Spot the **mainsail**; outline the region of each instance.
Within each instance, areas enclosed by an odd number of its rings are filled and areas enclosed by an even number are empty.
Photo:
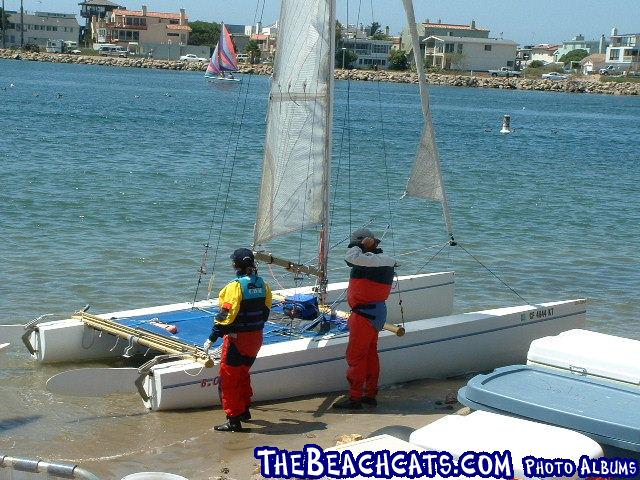
[[[440,161],[436,143],[429,104],[429,97],[426,82],[426,77],[423,65],[412,0],[403,0],[404,6],[412,40],[415,64],[418,73],[424,121],[424,126],[415,162],[405,191],[405,195],[436,200],[442,202],[445,221],[449,238],[453,241],[452,224],[444,184],[441,172]]]
[[[238,69],[237,55],[235,49],[230,33],[224,24],[222,24],[220,39],[218,44],[220,68],[224,71],[237,71]]]
[[[327,242],[330,162],[331,147],[332,105],[335,16],[335,0],[282,0],[280,17],[278,48],[270,92],[262,179],[253,244],[262,244],[275,237],[320,224],[325,226],[321,240],[321,266],[323,249]]]
[[[219,75],[226,71],[237,71],[238,67],[236,51],[232,41],[231,36],[224,24],[222,24],[221,32],[219,41],[215,48],[206,71],[205,76],[212,76]]]

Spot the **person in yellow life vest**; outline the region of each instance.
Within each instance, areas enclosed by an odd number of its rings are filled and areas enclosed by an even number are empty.
[[[250,421],[251,415],[249,409],[253,393],[250,381],[250,370],[263,343],[263,328],[269,316],[272,303],[272,294],[269,285],[258,275],[254,256],[251,250],[242,248],[234,251],[231,257],[237,278],[225,286],[219,293],[219,305],[220,311],[217,315],[210,335],[203,348],[208,351],[218,338],[223,337],[221,364],[219,374],[222,405],[227,417],[227,422],[213,428],[218,431],[242,431],[242,421]]]

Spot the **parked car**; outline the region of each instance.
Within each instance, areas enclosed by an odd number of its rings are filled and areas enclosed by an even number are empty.
[[[248,62],[249,60],[249,56],[248,54],[240,53],[237,56],[238,61],[244,63]]]
[[[73,51],[72,49],[69,53],[73,55],[78,55],[82,54],[82,51],[78,49],[74,49]]]
[[[508,67],[503,67],[498,70],[489,70],[488,73],[493,77],[520,77],[522,74],[522,72],[509,69]]]
[[[600,69],[599,69],[598,73],[602,75],[622,75],[623,70],[619,67],[621,66],[613,65],[609,65],[605,67]]]
[[[98,50],[99,55],[106,56],[112,56],[127,57],[130,53],[128,50],[121,46],[117,46],[103,45]]]
[[[569,77],[566,75],[561,74],[558,72],[548,72],[550,73],[546,73],[541,76],[543,79],[552,80],[559,80],[557,81],[567,80]]]
[[[204,62],[208,61],[208,59],[200,57],[194,54],[187,54],[180,57],[180,61],[195,62],[195,61]]]

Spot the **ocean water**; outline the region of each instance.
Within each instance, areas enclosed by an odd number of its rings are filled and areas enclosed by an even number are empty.
[[[192,300],[203,252],[211,230],[208,272],[214,271],[213,293],[230,277],[229,252],[251,243],[263,149],[269,78],[245,77],[241,85],[208,85],[198,73],[0,61],[0,324],[25,322],[46,312],[63,316],[89,303],[94,313]],[[456,239],[483,264],[530,303],[587,297],[589,328],[640,339],[640,307],[635,298],[640,290],[640,150],[638,146],[640,98],[434,87],[430,90],[433,116]],[[310,437],[324,445],[336,434],[361,430],[357,416],[328,415],[324,399],[310,399],[258,408],[265,427],[247,436],[220,439],[209,427],[222,416],[219,411],[148,413],[133,395],[95,399],[59,397],[45,391],[46,378],[71,366],[36,367],[18,347],[0,357],[0,451],[16,455],[37,455],[80,463],[115,478],[136,470],[170,470],[197,479],[219,474],[224,465],[245,468],[239,478],[248,478],[253,468],[249,459],[253,446],[276,441],[298,447]],[[401,197],[422,128],[417,85],[337,82],[334,139],[331,281],[347,278],[341,259],[348,230],[367,223],[383,238],[384,249],[401,260],[400,272],[456,270],[456,311],[466,311],[520,304],[521,300],[460,248],[447,248],[436,255],[447,239],[439,203]],[[425,424],[425,418],[410,415],[436,412],[434,392],[453,387],[420,382],[382,393],[382,406],[366,422],[372,429],[390,423]],[[306,261],[315,257],[316,231],[274,241],[271,250]],[[274,283],[292,286],[293,278],[265,269],[263,275]],[[514,134],[499,135],[502,114],[511,114]],[[207,277],[197,297],[207,296]]]
[[[194,294],[198,271],[212,222],[208,271],[215,270],[213,292],[230,277],[229,251],[251,242],[263,153],[268,77],[245,77],[243,85],[210,85],[197,73],[1,61],[0,70],[0,170],[0,323],[23,322],[44,313],[65,314],[90,303],[93,312],[190,300]],[[456,240],[529,302],[587,297],[589,323],[596,329],[640,338],[640,308],[634,299],[640,288],[640,150],[638,146],[640,98],[436,87],[430,88],[433,115]],[[456,270],[456,309],[460,311],[517,304],[522,302],[460,248],[448,248],[428,262],[446,241],[440,204],[401,196],[420,135],[421,119],[416,85],[337,82],[334,123],[333,208],[332,244],[339,244],[350,228],[366,224],[384,236],[383,246],[401,259],[400,274],[412,274],[429,262],[423,271]],[[307,261],[315,256],[316,231],[275,241],[272,250]],[[341,243],[331,251],[332,280],[345,279]],[[497,133],[504,113],[512,114],[513,135]],[[275,271],[273,281],[292,286],[294,280]],[[208,275],[197,297],[206,296]]]

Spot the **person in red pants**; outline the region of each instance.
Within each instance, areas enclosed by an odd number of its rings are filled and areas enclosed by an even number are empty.
[[[243,248],[234,251],[231,257],[237,275],[236,279],[225,286],[219,293],[219,305],[220,311],[217,315],[210,335],[203,348],[208,351],[218,338],[223,337],[222,352],[219,375],[223,409],[227,416],[227,422],[213,428],[218,431],[242,431],[242,421],[250,421],[251,415],[249,409],[253,393],[250,380],[250,370],[262,345],[264,324],[268,318],[272,302],[272,294],[269,285],[258,275],[254,256],[251,250]]]
[[[332,407],[340,409],[361,409],[363,403],[370,406],[377,406],[378,383],[380,368],[377,348],[378,336],[386,321],[386,301],[390,294],[395,274],[396,260],[384,254],[378,246],[380,242],[369,229],[362,228],[353,232],[350,237],[350,242],[345,258],[346,262],[351,268],[347,297],[351,312],[348,322],[349,332],[349,341],[346,352],[347,365],[347,378],[350,388],[348,397],[335,403]]]

